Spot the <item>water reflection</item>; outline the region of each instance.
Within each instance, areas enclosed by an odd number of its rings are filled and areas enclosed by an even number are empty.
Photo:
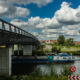
[[[80,74],[80,60],[76,61],[75,61],[73,65],[76,67],[76,70],[74,74]]]
[[[21,64],[23,63],[19,64],[21,63],[16,64],[12,64],[12,73],[14,74],[29,74],[33,72],[38,68],[41,70],[43,75],[45,74],[49,75],[51,70],[51,65],[53,69],[53,72],[54,70],[55,74],[59,74],[58,75],[62,73],[63,71],[64,73],[64,66],[68,66],[70,69],[70,66],[74,65],[76,67],[76,71],[72,74],[80,74],[80,59],[79,61],[80,57],[78,56],[79,57],[75,56],[77,57],[75,58],[79,60],[76,60],[72,63],[54,63],[50,64],[52,63],[48,64],[38,64],[32,63],[34,64],[31,63],[27,64],[29,63],[25,63]],[[25,73],[23,73],[23,72],[24,72]]]
[[[74,66],[73,65],[76,67],[76,71],[72,74],[80,74],[80,60],[77,60],[72,63],[59,63],[47,64],[40,64],[36,66],[36,68],[40,68],[40,70],[41,70],[43,74],[45,74],[49,75],[51,70],[51,64],[53,67],[53,69],[55,73],[59,75],[60,74],[64,71],[64,66],[66,66],[70,68],[70,66]],[[80,58],[79,56],[78,59]],[[77,58],[77,57],[76,56],[76,58]]]

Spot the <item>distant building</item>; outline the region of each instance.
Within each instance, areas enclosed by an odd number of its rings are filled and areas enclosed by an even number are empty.
[[[51,50],[52,48],[52,46],[50,45],[45,45],[45,49],[47,50]]]
[[[80,45],[80,41],[74,41],[75,46],[76,45]]]
[[[39,42],[43,43],[52,44],[57,43],[57,40],[42,40]],[[76,45],[80,45],[80,41],[74,41],[75,46]]]
[[[57,40],[41,40],[41,43],[45,43],[52,44],[57,42]]]

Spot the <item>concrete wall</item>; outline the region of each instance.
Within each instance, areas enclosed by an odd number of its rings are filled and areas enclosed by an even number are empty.
[[[12,47],[9,47],[5,48],[0,48],[0,75],[11,75],[11,56],[13,53],[13,48]]]
[[[32,46],[32,50],[35,51],[36,50],[36,46]]]
[[[23,55],[32,55],[32,45],[24,45],[23,48]]]

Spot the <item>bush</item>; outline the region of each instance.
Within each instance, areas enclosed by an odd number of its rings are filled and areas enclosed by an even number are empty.
[[[37,68],[34,72],[33,71],[31,75],[35,77],[37,76],[39,76],[37,77],[42,76],[42,70],[41,72],[40,68]]]
[[[56,53],[60,53],[61,52],[61,48],[59,47],[60,48],[54,47],[52,48],[52,52]]]
[[[64,72],[63,70],[62,75],[67,76],[72,74],[72,72],[70,70],[70,66],[64,66]]]

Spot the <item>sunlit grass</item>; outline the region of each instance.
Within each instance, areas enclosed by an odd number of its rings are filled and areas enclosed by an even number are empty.
[[[60,51],[80,51],[80,47],[64,47],[60,49],[62,50]]]
[[[39,77],[37,75],[36,77],[29,75],[22,75],[24,76],[20,75],[18,76],[6,77],[0,77],[0,80],[68,80],[68,77],[66,76],[43,76]]]

